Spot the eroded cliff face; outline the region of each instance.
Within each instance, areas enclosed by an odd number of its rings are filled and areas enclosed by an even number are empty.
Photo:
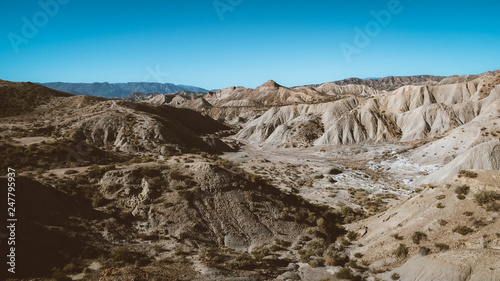
[[[294,143],[294,139],[300,140],[306,136],[296,136],[297,127],[304,126],[304,122],[317,122],[318,126],[312,126],[314,134],[309,135],[309,145],[349,144],[367,142],[403,141],[407,142],[437,137],[466,124],[478,117],[496,118],[495,108],[497,104],[499,75],[478,78],[472,81],[454,84],[431,86],[405,86],[394,91],[374,96],[369,98],[357,96],[326,103],[306,105],[305,104],[276,107],[271,109],[258,118],[244,125],[237,138],[254,142],[259,142],[264,144],[293,146],[304,145],[303,141]],[[322,131],[321,135],[316,128]]]

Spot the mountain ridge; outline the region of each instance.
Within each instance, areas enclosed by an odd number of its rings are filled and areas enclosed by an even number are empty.
[[[84,83],[49,82],[47,83],[34,83],[53,89],[77,95],[91,95],[110,98],[120,98],[125,97],[133,93],[142,93],[147,94],[155,92],[162,94],[167,94],[182,91],[207,92],[209,91],[200,87],[181,85],[177,85],[170,83],[146,82],[137,82],[115,83],[104,82]]]

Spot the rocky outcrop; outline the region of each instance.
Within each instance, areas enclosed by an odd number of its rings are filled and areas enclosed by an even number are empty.
[[[347,144],[366,142],[399,141],[412,141],[441,136],[478,118],[493,118],[497,110],[498,86],[493,88],[492,83],[500,83],[499,76],[488,75],[474,80],[462,83],[436,86],[406,86],[389,93],[378,94],[372,91],[361,95],[358,91],[365,91],[362,86],[357,86],[358,96],[326,103],[309,105],[294,105],[272,108],[258,118],[246,124],[236,138],[269,145],[285,145],[290,146],[305,145],[301,137],[297,138],[295,132],[300,131],[296,126],[306,126],[303,122],[311,122],[311,131],[315,133],[310,135],[308,143],[314,145]],[[485,89],[489,91],[487,95],[481,94]],[[300,140],[294,144],[294,139]],[[318,128],[323,130],[322,135]]]
[[[303,86],[290,88],[282,86],[271,80],[254,89],[250,89],[241,87],[232,87],[220,90],[214,93],[209,93],[204,97],[209,103],[215,106],[254,106],[258,105],[271,106],[277,106],[297,104],[306,104],[326,102],[349,96],[371,96],[378,92],[366,86],[352,85],[340,86],[333,83],[328,83],[317,86]]]
[[[284,208],[298,207],[297,202],[280,200],[286,196],[273,187],[251,182],[239,175],[207,162],[187,165],[157,166],[157,165],[108,171],[99,182],[101,193],[115,206],[125,212],[130,212],[135,218],[135,227],[142,233],[167,233],[178,239],[199,245],[211,246],[217,245],[245,251],[254,246],[272,243],[277,236],[284,235],[287,241],[292,241],[308,227],[307,223],[286,220],[285,217],[293,214],[283,213]]]

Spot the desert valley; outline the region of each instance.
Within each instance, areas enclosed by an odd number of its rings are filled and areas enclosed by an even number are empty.
[[[0,80],[0,146],[2,170],[14,169],[19,223],[17,231],[17,280],[308,280],[440,280],[483,281],[500,279],[500,70],[475,75],[386,77],[378,79],[351,79],[315,85],[285,87],[271,80],[254,89],[236,86],[210,92],[196,87],[176,87],[151,83],[147,85],[102,85],[40,84]],[[99,98],[95,91],[105,86],[111,89]],[[2,186],[8,186],[8,177],[1,177]]]

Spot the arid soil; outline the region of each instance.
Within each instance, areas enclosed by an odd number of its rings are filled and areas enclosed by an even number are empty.
[[[16,280],[377,280],[500,280],[500,224],[500,73],[496,71],[475,75],[444,77],[421,76],[360,80],[353,79],[316,85],[286,88],[270,80],[256,89],[231,87],[204,95],[151,95],[151,99],[125,100],[72,95],[29,83],[0,82],[0,96],[10,103],[0,118],[1,169],[15,168],[19,190],[20,220],[25,222],[19,230],[20,239],[26,242]],[[7,186],[8,178],[1,177],[2,185]]]

